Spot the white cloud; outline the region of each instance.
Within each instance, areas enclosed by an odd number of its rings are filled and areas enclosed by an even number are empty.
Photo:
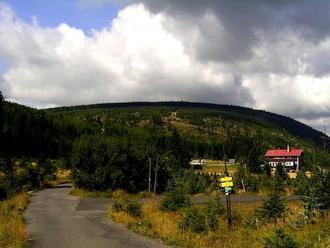
[[[163,27],[167,17],[159,14],[155,15],[150,13],[141,5],[132,5],[119,12],[118,17],[114,19],[111,27],[107,27],[100,31],[94,30],[92,35],[88,36],[81,30],[62,24],[55,28],[44,28],[34,24],[27,24],[18,19],[12,11],[7,7],[2,6],[0,13],[6,18],[1,18],[1,26],[4,27],[0,35],[0,54],[10,65],[10,69],[4,74],[2,84],[8,96],[20,102],[28,102],[32,100],[39,104],[75,104],[114,101],[183,99],[192,100],[218,101],[243,104],[252,101],[247,92],[237,81],[231,72],[221,72],[218,67],[200,63],[186,53],[181,41]],[[242,97],[241,101],[233,100],[226,94],[229,91]]]
[[[88,35],[83,31],[64,23],[54,28],[41,27],[36,20],[32,23],[27,23],[19,19],[8,6],[1,4],[0,9],[0,59],[6,62],[8,69],[0,79],[0,85],[7,97],[16,101],[36,106],[51,106],[108,102],[147,100],[185,100],[211,102],[249,106],[283,113],[320,127],[320,122],[329,120],[330,116],[329,80],[330,36],[325,36],[317,42],[310,40],[298,30],[288,26],[274,33],[274,29],[264,29],[262,26],[248,29],[249,34],[248,43],[241,47],[241,43],[228,27],[229,24],[211,11],[202,12],[195,16],[187,18],[162,12],[151,12],[141,4],[130,5],[120,11],[110,26],[100,30],[94,30]]]

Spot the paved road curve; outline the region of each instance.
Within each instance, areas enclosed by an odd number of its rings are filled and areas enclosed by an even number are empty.
[[[157,242],[146,239],[138,235],[133,233],[109,220],[106,216],[106,210],[109,203],[109,199],[102,201],[102,198],[96,201],[81,199],[68,195],[69,188],[60,188],[48,189],[36,192],[32,194],[30,205],[25,213],[25,217],[27,224],[27,230],[33,247],[38,248],[125,248],[149,248],[164,247]]]

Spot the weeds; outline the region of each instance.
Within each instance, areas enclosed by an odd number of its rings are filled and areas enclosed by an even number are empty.
[[[23,247],[28,247],[27,236],[22,215],[29,202],[29,198],[27,193],[23,192],[7,200],[0,202],[0,247],[6,248]]]

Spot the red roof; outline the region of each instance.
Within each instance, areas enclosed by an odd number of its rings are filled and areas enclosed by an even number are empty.
[[[293,156],[297,157],[302,155],[303,154],[303,150],[301,149],[292,149],[289,151],[285,150],[287,149],[280,150],[282,149],[279,149],[275,150],[269,150],[267,151],[265,156],[268,157],[284,157]]]

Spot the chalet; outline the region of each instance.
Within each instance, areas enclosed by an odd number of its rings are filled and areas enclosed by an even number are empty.
[[[288,145],[287,149],[280,149],[268,150],[265,155],[266,161],[271,167],[271,168],[275,169],[278,164],[282,164],[284,165],[287,172],[291,172],[295,171],[298,172],[303,163],[303,159],[304,151],[301,149],[291,149]]]
[[[200,167],[200,168],[206,165],[206,161],[203,159],[199,159],[197,160],[192,160],[189,164],[194,167]]]

